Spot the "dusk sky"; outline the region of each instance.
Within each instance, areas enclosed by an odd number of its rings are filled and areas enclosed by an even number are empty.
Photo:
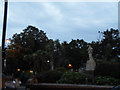
[[[44,31],[47,35],[49,39],[53,39],[54,40],[59,39],[61,43],[62,42],[65,41],[69,42],[73,39],[84,39],[86,42],[97,41],[98,37],[98,31],[102,31],[103,32],[104,30],[112,28],[117,29],[118,27],[118,3],[116,2],[28,2],[10,2],[8,6],[8,15],[7,32],[6,34],[7,38],[11,38],[14,33],[19,33],[29,25],[32,25]],[[1,12],[0,17],[0,30],[2,30],[2,26],[3,16],[3,3],[0,3],[0,14]],[[0,35],[1,37],[1,33],[0,31]]]

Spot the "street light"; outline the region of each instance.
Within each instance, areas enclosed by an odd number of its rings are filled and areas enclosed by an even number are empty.
[[[33,74],[33,70],[29,70],[31,71],[29,72]]]
[[[7,10],[8,2],[9,1],[5,0],[4,11],[4,17],[3,24],[3,28],[2,41],[2,67],[4,67],[4,63],[5,55],[5,42],[6,32],[7,20]],[[4,71],[4,68],[1,69]]]
[[[70,68],[70,71],[73,71],[72,66],[72,64],[68,64],[68,68]]]
[[[69,64],[68,67],[71,68],[72,68],[72,64]]]
[[[5,45],[5,49],[7,49],[9,44],[10,44],[10,39],[6,39],[5,42],[6,40]]]
[[[51,67],[52,72],[54,69],[53,61],[47,60],[47,63],[49,63]]]
[[[5,42],[10,43],[10,40],[8,39],[5,40],[7,41]]]
[[[7,19],[7,10],[8,2],[9,1],[5,0],[4,11],[4,17],[3,24],[3,28],[2,41],[2,66],[1,64],[2,68],[2,72],[0,72],[1,73],[3,73],[4,69],[4,65],[5,53],[5,39],[6,33]],[[5,81],[3,77],[2,78],[0,81],[1,84],[1,80],[2,81],[2,84],[0,87],[1,90],[1,86],[3,88],[5,88]],[[1,70],[0,69],[0,71],[1,71]]]
[[[21,69],[17,69],[18,73],[20,70]]]
[[[4,52],[5,54],[7,47],[8,49],[8,45],[10,42],[10,40],[8,39],[5,40],[6,42],[4,50]],[[4,69],[6,69],[6,58],[4,54],[4,62],[3,61],[4,65]]]
[[[47,63],[50,63],[50,60],[47,60]]]

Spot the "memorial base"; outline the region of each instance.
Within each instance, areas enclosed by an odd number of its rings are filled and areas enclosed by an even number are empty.
[[[87,80],[88,84],[92,84],[94,81],[94,71],[85,71],[86,77],[87,75],[87,78],[88,82]]]

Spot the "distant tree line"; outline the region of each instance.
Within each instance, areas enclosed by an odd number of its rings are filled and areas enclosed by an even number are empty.
[[[38,73],[50,70],[51,69],[59,67],[65,67],[67,70],[69,62],[71,65],[72,63],[72,68],[75,70],[80,68],[81,67],[85,67],[85,64],[88,59],[88,54],[87,50],[89,44],[90,45],[92,46],[94,50],[93,55],[95,60],[98,61],[109,61],[120,62],[120,42],[119,31],[111,28],[110,30],[107,30],[103,32],[103,39],[100,41],[93,41],[90,43],[85,42],[83,39],[79,40],[81,39],[74,40],[72,39],[69,43],[65,41],[61,43],[60,42],[58,39],[56,40],[49,39],[44,31],[37,28],[33,26],[28,26],[27,28],[23,30],[24,31],[19,34],[15,33],[11,39],[11,41],[6,50],[6,55],[7,65],[6,69],[8,73],[14,73],[19,68],[22,70],[26,71],[29,70],[33,70]],[[49,59],[49,63],[48,61]]]

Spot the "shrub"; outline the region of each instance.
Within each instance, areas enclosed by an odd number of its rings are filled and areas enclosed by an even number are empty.
[[[23,83],[27,83],[27,80],[33,76],[33,74],[28,71],[25,71],[27,72],[21,73],[19,77],[22,82]]]
[[[120,84],[120,80],[117,79],[112,77],[106,76],[97,76],[99,77],[95,77],[94,82],[94,84],[101,85],[116,85]]]
[[[68,71],[70,72],[65,72],[61,78],[61,79],[57,81],[57,83],[61,83],[72,84],[85,84],[85,80],[86,78],[85,74],[82,74],[78,72],[72,72]]]
[[[104,76],[109,76],[113,77],[118,78],[120,79],[120,72],[119,67],[120,69],[120,64],[116,63],[111,63],[107,62],[109,63],[105,62],[101,62],[103,63],[98,63],[96,66],[95,72],[95,76],[99,76],[97,75]]]
[[[59,67],[54,70],[56,71],[63,72],[63,73],[67,70],[63,67]]]
[[[58,81],[61,77],[63,73],[63,72],[58,71],[54,70],[56,71],[48,71],[44,73],[37,76],[39,84],[40,83],[56,83],[56,81]]]

